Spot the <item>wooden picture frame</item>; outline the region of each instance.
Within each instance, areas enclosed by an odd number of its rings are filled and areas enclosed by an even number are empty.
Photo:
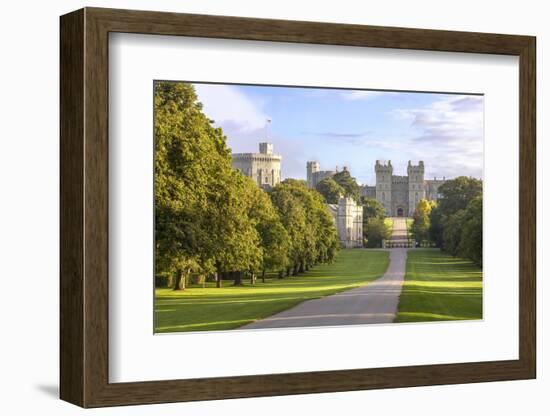
[[[535,37],[523,36],[275,20],[92,8],[86,8],[62,16],[60,21],[61,111],[60,129],[61,139],[60,198],[60,395],[62,399],[83,407],[93,407],[328,392],[536,378],[536,274],[536,152],[535,148],[536,108],[535,84],[536,42]],[[519,360],[514,360],[297,373],[122,383],[110,383],[108,377],[108,110],[108,36],[110,32],[286,42],[508,55],[518,56],[520,69],[519,92],[520,221],[519,226]]]

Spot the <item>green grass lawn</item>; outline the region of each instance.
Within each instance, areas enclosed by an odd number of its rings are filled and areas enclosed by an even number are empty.
[[[480,268],[468,260],[453,257],[442,252],[438,249],[415,249],[408,252],[405,281],[400,299],[398,314],[394,322],[411,322],[449,320],[469,320],[482,318],[482,272]]]
[[[191,287],[183,291],[174,291],[170,289],[155,289],[155,332],[174,332],[224,330],[236,328],[287,309],[309,299],[318,298],[363,285],[383,275],[389,263],[389,252],[361,249],[349,249],[340,251],[335,262],[329,265],[320,265],[299,276],[282,279],[271,278],[262,283],[260,278],[253,287],[245,281],[245,286],[233,287],[231,281],[224,281],[224,287],[218,289],[209,284],[205,287]]]

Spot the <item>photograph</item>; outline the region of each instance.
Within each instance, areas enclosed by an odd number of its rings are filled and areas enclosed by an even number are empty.
[[[411,91],[284,85],[260,85],[169,80],[153,81],[154,148],[154,334],[244,330],[483,320],[483,217],[484,95],[452,91]]]

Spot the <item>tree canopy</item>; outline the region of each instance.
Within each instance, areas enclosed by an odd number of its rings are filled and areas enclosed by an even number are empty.
[[[291,267],[293,275],[318,262],[329,262],[333,260],[339,248],[339,241],[332,217],[325,204],[322,196],[314,190],[309,190],[304,182],[288,179],[273,188],[270,194],[273,204],[280,213],[281,220],[290,237],[290,253],[287,274],[289,274]]]
[[[462,176],[448,181],[439,187],[441,197],[428,215],[429,227],[428,237],[438,246],[453,255],[468,258],[481,265],[482,261],[482,180]]]
[[[361,202],[363,206],[363,222],[370,218],[374,218],[383,219],[386,217],[384,205],[376,199],[366,197],[362,197]]]
[[[345,194],[344,196],[352,197],[354,199],[358,202],[360,201],[360,189],[357,183],[355,178],[351,176],[350,172],[347,170],[343,170],[331,176],[333,180],[344,189]]]
[[[439,202],[439,207],[442,215],[449,215],[462,209],[465,209],[469,202],[478,196],[482,194],[482,181],[471,177],[461,176],[447,181],[440,186],[438,191],[441,195]]]
[[[330,204],[337,204],[340,197],[346,195],[346,190],[341,186],[331,177],[327,177],[321,181],[316,185],[316,190],[324,197],[326,202]]]
[[[222,276],[234,276],[235,284],[239,284],[242,274],[291,269],[296,274],[319,262],[332,261],[339,247],[335,226],[323,198],[317,191],[308,189],[304,181],[288,180],[277,186],[268,194],[257,186],[255,182],[232,168],[230,151],[222,130],[213,126],[213,122],[203,112],[193,86],[186,83],[156,82],[155,90],[155,274],[171,277],[175,289],[184,289],[186,280],[191,272],[215,276],[220,287]]]
[[[436,202],[423,199],[418,202],[418,203],[413,214],[413,219],[412,232],[415,240],[420,243],[430,240],[430,214]]]

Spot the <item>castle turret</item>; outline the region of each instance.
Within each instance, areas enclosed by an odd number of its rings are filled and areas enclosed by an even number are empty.
[[[391,215],[392,193],[391,194],[392,186],[392,182],[393,168],[389,160],[387,164],[385,163],[381,163],[378,159],[375,164],[376,182],[376,199],[382,203],[386,211],[386,215]]]
[[[417,205],[419,201],[426,198],[426,192],[424,178],[424,165],[423,161],[419,161],[419,165],[412,165],[411,160],[408,163],[407,171],[409,187],[409,211],[408,215],[412,216]]]
[[[263,143],[259,143],[259,152],[262,154],[273,154],[273,145],[272,143],[262,142]]]
[[[263,188],[270,188],[277,185],[281,180],[281,155],[273,154],[273,144],[264,142],[259,144],[259,153],[238,153],[232,154],[232,166],[243,174],[255,180],[258,185]]]
[[[307,171],[307,182],[308,188],[313,188],[315,187],[314,174],[315,173],[320,171],[320,166],[319,162],[315,161],[308,161],[306,165]]]

